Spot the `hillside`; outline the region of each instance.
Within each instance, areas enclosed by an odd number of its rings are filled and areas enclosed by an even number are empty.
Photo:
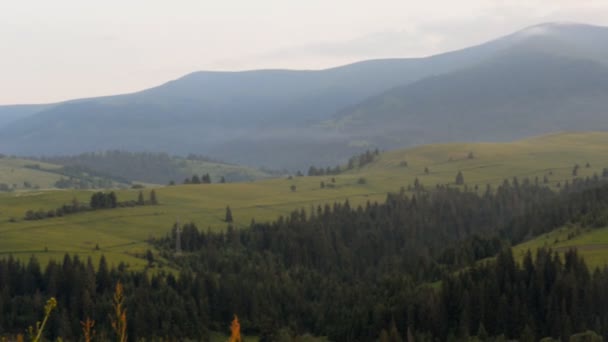
[[[517,245],[513,247],[513,253],[515,258],[521,262],[528,250],[533,251],[542,247],[550,248],[562,255],[570,249],[576,249],[580,255],[584,258],[587,265],[592,271],[596,268],[603,268],[608,266],[608,228],[593,229],[574,226],[567,226],[546,234],[544,234],[529,241]]]
[[[24,155],[74,154],[97,150],[164,151],[173,154],[197,153],[234,163],[279,168],[302,169],[311,164],[334,164],[368,147],[393,148],[446,141],[503,141],[560,130],[607,130],[605,107],[608,28],[573,24],[542,24],[480,45],[426,58],[373,60],[324,70],[297,71],[287,70],[259,70],[239,72],[196,72],[154,88],[131,94],[75,100],[36,109],[36,113],[21,118],[5,106],[0,111],[9,123],[0,128],[0,145],[5,153]]]
[[[61,169],[59,165],[38,162],[33,160],[21,159],[4,156],[0,158],[0,184],[6,185],[9,189],[14,190],[29,188],[39,188],[46,189],[54,187],[55,184],[62,176],[52,171]],[[3,191],[9,190],[3,187]],[[37,168],[33,167],[37,164]]]
[[[437,184],[454,184],[456,173],[462,171],[467,189],[483,192],[487,184],[495,186],[516,176],[522,181],[527,178],[534,182],[536,176],[542,184],[546,176],[550,187],[564,186],[566,180],[571,180],[574,165],[579,164],[578,177],[601,176],[604,168],[608,166],[608,133],[565,133],[533,138],[511,143],[446,144],[422,146],[415,148],[382,153],[374,162],[363,167],[335,176],[293,177],[242,183],[168,186],[155,189],[161,205],[116,209],[82,213],[37,221],[26,221],[22,219],[27,210],[48,210],[57,208],[76,199],[87,204],[93,192],[73,190],[7,193],[0,195],[0,203],[3,209],[0,215],[0,253],[10,253],[24,259],[35,253],[43,260],[61,257],[67,251],[97,258],[103,253],[116,265],[121,259],[137,269],[146,263],[140,256],[150,247],[145,241],[151,237],[164,237],[175,222],[194,222],[200,227],[221,230],[228,225],[224,222],[226,206],[230,206],[234,219],[233,225],[238,228],[248,227],[252,221],[265,222],[287,214],[292,210],[348,200],[352,206],[385,200],[387,192],[396,192],[402,187],[414,186],[416,177],[423,186],[432,188]],[[117,192],[118,200],[137,200],[138,190],[121,190]],[[100,247],[99,251],[93,250],[97,243]],[[18,222],[8,222],[12,217]],[[473,159],[467,158],[472,151]],[[143,189],[147,197],[149,190]]]
[[[249,181],[259,179],[270,178],[269,174],[254,168],[226,163],[201,156],[191,155],[187,157],[171,156],[165,153],[115,151],[110,151],[87,153],[70,156],[59,156],[39,158],[43,161],[54,163],[69,168],[81,169],[91,171],[132,182],[156,183],[154,184],[182,183],[184,179],[195,175],[209,174],[212,182],[219,182],[223,176],[226,182]]]
[[[367,141],[376,145],[392,147],[415,144],[460,140],[477,141],[507,141],[537,134],[569,130],[608,130],[608,122],[605,109],[608,105],[605,95],[608,91],[608,68],[606,62],[608,55],[599,44],[593,52],[590,46],[579,47],[589,41],[578,42],[569,27],[546,27],[542,26],[529,29],[507,39],[512,44],[491,57],[471,67],[425,79],[411,84],[395,88],[379,96],[373,97],[356,106],[338,114],[335,120],[328,122],[329,126],[353,135],[354,139]],[[568,54],[568,47],[577,53]]]
[[[157,184],[167,184],[171,181],[180,184],[187,178],[197,175],[209,174],[212,182],[217,183],[223,178],[228,182],[249,181],[273,177],[269,174],[256,169],[208,160],[173,157],[162,154],[146,154],[130,153],[114,151],[103,154],[86,154],[78,156],[46,158],[42,160],[36,159],[25,159],[9,156],[0,156],[0,192],[77,188],[87,189],[98,188],[124,188],[129,187],[134,183]]]

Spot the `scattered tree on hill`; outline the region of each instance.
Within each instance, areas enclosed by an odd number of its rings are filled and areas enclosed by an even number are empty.
[[[150,195],[150,199],[149,197],[150,203],[150,204],[155,205],[159,204],[158,203],[158,202],[155,190],[151,190]]]
[[[470,151],[467,156],[467,159],[474,159],[474,153],[471,151]]]
[[[296,191],[296,185],[291,185],[290,188],[291,191],[294,192]]]
[[[221,176],[220,181],[221,184],[226,183],[225,177],[223,176]]]
[[[401,161],[400,164],[401,167],[406,167],[408,166],[408,162],[406,161]]]
[[[461,171],[459,171],[455,178],[455,183],[458,185],[463,185],[464,183],[464,179],[463,175]]]
[[[201,182],[201,181],[198,175],[196,175],[196,174],[192,176],[191,180],[191,184],[200,184]]]
[[[209,174],[207,172],[206,174],[202,176],[201,181],[204,184],[209,184],[211,183],[211,179]]]
[[[323,189],[325,188],[325,183],[326,182],[322,181],[320,183],[320,188]]]
[[[225,222],[231,223],[232,221],[233,223],[233,218],[231,210],[229,206],[227,206],[226,209],[225,218]]]
[[[585,166],[586,168],[590,168],[591,166],[589,162],[587,162]]]
[[[429,168],[427,167],[425,167],[424,172],[427,176],[430,172]]]
[[[578,176],[579,165],[577,164],[573,167],[572,172],[572,176],[576,176],[574,177]]]
[[[139,205],[144,205],[144,196],[142,191],[139,191],[137,203]]]

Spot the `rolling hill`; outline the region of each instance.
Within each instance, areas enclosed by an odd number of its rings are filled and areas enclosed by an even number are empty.
[[[580,255],[584,257],[588,267],[593,271],[597,268],[603,268],[608,266],[608,228],[595,229],[572,226],[567,226],[542,235],[513,247],[513,251],[514,257],[520,262],[528,251],[532,252],[539,248],[547,247],[562,254],[571,249],[576,249]]]
[[[185,178],[209,174],[212,182],[217,183],[223,177],[227,182],[248,181],[270,178],[270,174],[256,169],[214,161],[202,159],[190,159],[159,154],[130,153],[117,151],[66,157],[56,157],[40,160],[24,159],[11,156],[0,156],[0,192],[30,190],[44,190],[60,188],[123,188],[130,187],[132,183],[157,184],[167,184],[171,181],[182,183]]]
[[[364,205],[369,201],[383,201],[388,193],[412,186],[417,178],[425,187],[431,188],[438,184],[454,184],[455,175],[461,170],[468,191],[485,191],[486,184],[497,185],[516,176],[522,181],[527,178],[541,182],[547,177],[547,185],[555,188],[571,178],[574,165],[580,165],[578,177],[601,176],[604,168],[608,166],[608,133],[563,133],[527,139],[510,143],[461,143],[428,145],[382,153],[371,163],[339,175],[306,177],[281,178],[242,183],[167,186],[154,189],[160,202],[159,206],[144,206],[87,212],[36,221],[22,220],[26,210],[52,210],[74,200],[88,202],[92,192],[71,190],[57,191],[32,191],[0,194],[0,254],[12,254],[24,260],[34,254],[44,261],[50,258],[61,258],[66,251],[97,258],[103,253],[115,264],[123,260],[135,268],[143,267],[147,262],[141,257],[150,246],[146,241],[152,237],[164,237],[177,219],[183,223],[193,221],[202,229],[221,230],[228,225],[224,222],[226,206],[230,206],[236,228],[247,228],[253,219],[259,222],[273,220],[296,209],[310,209],[316,206],[349,200],[352,206]],[[120,201],[137,199],[138,190],[121,190],[116,193]]]
[[[324,70],[295,71],[289,70],[259,70],[239,72],[196,72],[154,88],[131,94],[76,100],[37,108],[35,113],[17,119],[11,108],[0,108],[8,123],[0,127],[0,145],[5,153],[24,155],[67,154],[101,150],[158,151],[180,154],[197,153],[236,163],[277,168],[303,169],[312,164],[332,165],[369,146],[391,148],[446,141],[502,141],[559,130],[608,129],[605,76],[608,60],[608,27],[561,23],[537,25],[481,45],[426,58],[373,60]]]

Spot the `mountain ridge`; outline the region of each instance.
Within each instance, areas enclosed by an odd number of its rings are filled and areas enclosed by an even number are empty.
[[[321,70],[299,70],[273,69],[223,72],[215,71],[199,71],[151,88],[129,94],[74,100],[53,105],[0,127],[0,144],[6,153],[31,155],[84,152],[114,149],[138,151],[160,151],[176,154],[200,153],[236,163],[277,168],[303,168],[313,164],[334,165],[364,148],[373,147],[387,148],[434,142],[430,137],[445,134],[445,130],[429,129],[429,123],[416,127],[415,123],[426,116],[435,118],[435,125],[446,120],[450,107],[429,114],[430,107],[424,109],[397,107],[407,96],[398,91],[437,78],[453,77],[465,71],[478,70],[465,84],[453,82],[455,89],[442,89],[439,102],[449,103],[449,95],[484,80],[484,73],[479,68],[485,63],[503,58],[503,71],[525,68],[532,76],[544,68],[542,59],[518,64],[516,60],[504,57],[519,53],[543,53],[561,61],[577,60],[581,69],[585,61],[595,62],[594,68],[602,71],[608,60],[608,28],[590,25],[549,23],[532,26],[503,37],[471,47],[422,58],[393,58],[364,61]],[[368,131],[374,134],[364,134],[343,119],[355,111],[369,116],[368,123],[383,110],[369,106],[370,100],[385,104],[386,96],[391,96],[395,110],[382,118],[393,133],[390,137],[377,125],[370,125]],[[572,100],[566,107],[575,112],[584,105],[586,97],[592,97],[594,106],[601,107],[604,103],[596,99],[597,94],[585,93],[576,98],[559,93],[555,101]],[[471,136],[470,132],[456,131],[445,136],[445,140],[458,140],[463,137],[475,140],[487,140],[492,134]],[[474,112],[493,105],[486,100],[498,94],[482,99],[468,96],[470,112]],[[545,114],[561,104],[534,103],[527,101],[527,110]],[[525,125],[524,118],[513,117],[506,126],[513,130]],[[517,134],[504,134],[504,140],[548,131],[528,130]],[[403,122],[393,119],[401,112],[410,112],[411,121]],[[549,78],[569,71],[556,68],[541,76]],[[552,91],[550,81],[528,91]],[[401,130],[408,131],[412,138],[408,140],[394,138]],[[486,89],[508,90],[499,86],[501,79],[485,79],[496,84]],[[603,128],[604,123],[595,107],[593,121]],[[516,91],[518,86],[512,85],[508,91]],[[569,75],[575,75],[581,70],[573,70]],[[501,77],[512,77],[504,71]],[[568,126],[566,122],[555,129]]]

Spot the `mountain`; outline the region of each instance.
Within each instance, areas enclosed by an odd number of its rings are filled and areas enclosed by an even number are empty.
[[[399,146],[436,142],[493,140],[504,141],[556,131],[608,130],[608,29],[596,27],[567,24],[547,24],[529,28],[498,41],[503,47],[494,54],[473,66],[431,77],[392,89],[339,113],[327,124],[342,132],[348,132],[352,139],[363,141],[389,148]]]
[[[0,129],[0,141],[5,153],[28,154],[70,154],[88,151],[116,149],[142,151],[163,151],[182,154],[197,153],[210,155],[219,150],[223,155],[213,155],[228,160],[280,167],[274,159],[263,160],[266,154],[263,150],[252,151],[252,145],[297,145],[308,144],[313,140],[323,144],[346,140],[332,132],[318,129],[315,124],[329,118],[339,110],[398,85],[426,77],[441,68],[452,69],[452,60],[439,60],[432,69],[424,59],[393,59],[368,61],[331,69],[314,71],[268,70],[237,72],[197,72],[154,88],[131,94],[71,101],[55,105]],[[338,154],[344,155],[344,148],[340,147]],[[307,149],[318,150],[316,144]],[[453,63],[459,65],[465,62],[460,60]],[[297,161],[302,156],[293,155]]]
[[[53,105],[7,105],[3,106],[0,106],[0,127],[2,127],[20,119],[28,117],[51,107]]]
[[[499,140],[562,129],[605,129],[605,85],[603,79],[608,61],[608,28],[574,24],[542,24],[474,47],[425,58],[373,60],[324,70],[262,70],[238,72],[196,72],[154,88],[131,94],[70,101],[50,106],[0,127],[0,145],[3,153],[26,155],[70,154],[100,150],[161,151],[179,154],[202,154],[232,162],[277,168],[305,168],[311,164],[332,165],[369,146],[384,148],[448,140]],[[0,115],[11,111],[0,106]],[[575,115],[583,115],[585,120],[578,119]]]

